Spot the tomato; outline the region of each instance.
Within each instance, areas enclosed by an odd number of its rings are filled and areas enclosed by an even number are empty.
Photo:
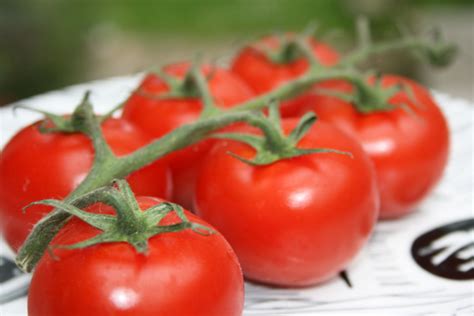
[[[243,79],[258,95],[267,92],[292,79],[294,79],[303,74],[308,69],[308,62],[302,58],[283,64],[274,62],[270,59],[260,50],[255,47],[263,46],[273,50],[281,49],[282,44],[278,37],[266,37],[254,45],[248,46],[241,51],[232,63],[232,71]],[[311,38],[308,40],[313,50],[315,56],[323,66],[334,66],[339,60],[339,54],[327,44],[319,42]]]
[[[197,98],[171,98],[159,99],[150,97],[142,93],[152,94],[159,96],[169,91],[167,84],[155,74],[148,74],[138,88],[139,92],[133,93],[124,106],[123,117],[139,126],[153,137],[158,138],[170,132],[180,126],[196,121],[200,116],[202,109],[202,102]],[[213,140],[206,140],[173,153],[167,157],[172,171],[174,192],[173,200],[189,209],[191,208],[196,174],[203,157],[212,144]],[[249,87],[233,74],[224,69],[204,64],[201,71],[210,78],[208,82],[210,91],[217,105],[221,108],[227,108],[250,99],[253,95]],[[165,72],[178,77],[183,77],[189,68],[189,63],[173,64],[165,68]]]
[[[86,176],[92,165],[94,152],[91,142],[85,135],[78,133],[71,134],[55,133],[41,134],[38,129],[39,122],[23,129],[12,138],[4,149],[0,158],[0,224],[0,228],[4,238],[15,251],[20,247],[35,223],[52,209],[43,205],[31,207],[27,212],[23,213],[21,208],[34,201],[49,198],[63,198],[76,188]],[[147,144],[151,139],[131,123],[121,119],[109,119],[103,123],[102,128],[106,140],[116,155],[125,155]],[[168,198],[171,194],[171,178],[168,167],[162,162],[157,162],[130,175],[128,179],[133,189],[139,194],[146,194]]]
[[[230,243],[238,257],[245,275],[249,280],[284,286],[306,286],[325,281],[338,273],[346,267],[367,241],[378,215],[378,195],[372,164],[360,145],[340,130],[325,123],[319,122],[314,125],[298,144],[298,148],[330,148],[350,152],[352,157],[338,153],[311,154],[283,160],[264,166],[252,166],[230,156],[228,151],[250,160],[255,154],[255,150],[247,144],[234,141],[222,141],[217,143],[209,153],[199,174],[196,189],[196,212],[220,231]],[[283,127],[286,133],[297,125],[295,120],[283,120]],[[253,129],[245,132],[256,133]]]
[[[426,89],[411,80],[397,76],[387,75],[382,78],[382,87],[387,88],[400,84],[412,91],[414,99],[405,91],[398,92],[388,102],[396,107],[392,110],[373,112],[367,114],[359,113],[352,104],[333,96],[327,96],[315,93],[300,98],[286,109],[286,116],[299,116],[309,111],[315,111],[321,119],[333,123],[360,141],[366,151],[374,163],[381,197],[381,218],[396,218],[407,214],[415,210],[417,206],[429,193],[440,179],[447,162],[449,142],[449,133],[446,121],[442,113]],[[336,84],[332,87],[340,91],[347,91],[347,84]],[[404,104],[406,108],[399,106]]]
[[[229,315],[241,315],[244,295],[242,273],[236,257],[230,246],[219,233],[203,236],[189,229],[176,232],[158,234],[149,239],[149,250],[147,254],[140,254],[128,243],[120,242],[104,243],[80,249],[53,248],[54,258],[50,253],[45,254],[38,264],[34,272],[28,295],[28,312],[29,316],[82,315],[96,316],[113,315]],[[52,245],[62,245],[73,244],[93,237],[101,231],[73,217],[52,241]],[[139,205],[143,211],[161,201],[150,197],[137,197]],[[111,214],[115,211],[102,204],[94,204],[86,210],[90,212]],[[161,221],[159,225],[172,225],[180,221],[173,211]],[[189,213],[185,213],[191,221],[208,226],[205,222]]]

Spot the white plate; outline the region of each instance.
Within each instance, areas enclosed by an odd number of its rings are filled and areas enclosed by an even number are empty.
[[[459,313],[474,314],[473,291],[473,281],[458,281],[438,277],[424,270],[413,260],[410,250],[414,240],[427,231],[452,222],[473,217],[472,201],[473,177],[473,105],[467,101],[450,97],[442,93],[434,92],[434,96],[448,119],[452,137],[450,152],[450,160],[443,180],[427,200],[421,205],[416,213],[400,220],[379,223],[367,247],[348,269],[348,275],[353,287],[349,288],[342,279],[337,278],[317,287],[302,289],[279,289],[246,283],[246,296],[245,315],[314,315],[359,313],[364,314],[434,314]],[[126,98],[140,80],[141,75],[118,77],[74,86],[44,94],[20,102],[25,105],[58,113],[68,113],[78,103],[86,90],[92,90],[92,102],[98,112],[104,112]],[[4,145],[10,137],[25,125],[39,119],[41,115],[21,110],[15,115],[10,107],[0,108],[0,147]],[[0,307],[0,315],[26,315],[26,298],[24,297],[4,303]],[[21,294],[21,289],[27,282],[28,276],[20,275],[9,283],[0,283],[0,303],[15,290],[10,290],[11,283],[16,282],[16,290]],[[0,244],[0,254],[7,257],[12,257],[4,244]]]

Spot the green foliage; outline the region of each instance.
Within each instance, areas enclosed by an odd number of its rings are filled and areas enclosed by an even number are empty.
[[[268,32],[293,30],[300,31],[311,21],[316,21],[320,26],[320,32],[337,29],[346,31],[349,35],[346,40],[354,36],[353,24],[355,15],[365,14],[371,17],[375,40],[397,37],[397,31],[394,21],[404,19],[411,6],[433,4],[471,4],[470,0],[443,1],[435,0],[410,1],[404,0],[367,0],[361,1],[339,0],[165,0],[158,1],[144,0],[103,0],[99,1],[87,0],[33,0],[29,1],[11,0],[1,0],[0,5],[0,104],[80,81],[87,77],[89,49],[95,49],[89,45],[92,31],[103,26],[111,26],[119,32],[125,32],[143,38],[155,38],[159,41],[160,36],[173,37],[183,41],[188,38],[218,40],[223,38],[239,40],[250,39]]]

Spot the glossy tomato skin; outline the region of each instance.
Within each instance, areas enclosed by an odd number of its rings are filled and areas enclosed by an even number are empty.
[[[359,114],[351,104],[333,96],[326,96],[318,94],[307,95],[305,100],[287,108],[286,116],[299,116],[309,111],[315,111],[320,119],[324,120],[336,125],[358,140],[371,158],[375,165],[381,198],[381,208],[380,217],[384,219],[396,218],[408,214],[416,209],[417,205],[426,197],[440,179],[447,162],[449,143],[449,132],[446,120],[426,89],[411,80],[397,76],[385,75],[382,81],[383,86],[387,87],[399,84],[405,85],[413,92],[414,100],[409,97],[406,92],[401,92],[390,99],[389,103],[394,105],[397,109],[380,112],[375,112],[368,114]],[[399,104],[405,104],[409,110],[400,108]],[[340,85],[336,89],[340,90],[348,90]]]
[[[366,243],[378,215],[378,198],[373,167],[369,159],[359,144],[341,131],[325,123],[317,122],[297,146],[304,148],[331,148],[350,152],[354,157],[333,153],[312,154],[279,161],[270,165],[256,167],[248,165],[228,155],[228,151],[250,159],[255,153],[248,145],[231,141],[221,141],[210,151],[199,176],[196,188],[196,210],[199,215],[219,230],[229,242],[237,254],[245,276],[250,280],[282,286],[306,286],[325,281],[343,270]],[[295,120],[285,120],[284,125],[286,132],[297,124]]]
[[[127,243],[113,243],[101,244],[78,250],[54,249],[55,259],[49,254],[44,255],[35,270],[29,290],[28,303],[28,312],[30,316],[40,316],[87,315],[91,316],[122,315],[185,315],[228,316],[241,315],[244,295],[242,273],[235,254],[220,233],[204,236],[190,230],[155,235],[149,241],[149,251],[146,255],[137,253],[135,249]],[[52,241],[52,245],[62,245],[76,243],[96,235],[99,231],[74,217]],[[140,206],[143,210],[156,204],[161,200],[148,197],[137,197]],[[88,208],[89,212],[113,213],[110,207],[97,204]],[[167,225],[180,222],[175,214],[171,213],[162,220],[162,224]],[[208,226],[204,221],[187,212],[188,218],[193,221]]]
[[[258,95],[269,91],[292,79],[302,75],[308,67],[307,61],[303,59],[296,60],[287,64],[279,64],[272,61],[254,45],[244,48],[238,55],[233,62],[231,67],[232,71],[245,81]],[[339,54],[332,48],[328,45],[317,41],[313,39],[309,39],[309,43],[313,50],[314,54],[323,66],[334,66],[339,60]],[[256,44],[269,48],[277,48],[281,45],[279,39],[275,37],[266,37]]]
[[[154,138],[158,138],[183,125],[196,121],[200,116],[202,109],[202,102],[198,99],[189,98],[161,99],[150,97],[145,94],[152,94],[158,96],[169,91],[168,87],[162,79],[153,74],[149,74],[143,80],[137,92],[133,93],[124,106],[123,118],[128,120],[138,125],[146,132]],[[205,140],[166,156],[172,170],[174,193],[173,200],[191,210],[196,173],[203,157],[212,144],[213,140]],[[203,73],[209,77],[209,87],[212,95],[217,105],[222,108],[228,108],[252,98],[253,93],[247,85],[236,76],[224,69],[212,66],[206,65],[202,67]],[[165,68],[166,72],[177,77],[183,77],[189,68],[189,63],[173,64]]]
[[[86,136],[78,133],[71,134],[55,133],[41,134],[38,129],[38,122],[23,129],[13,137],[3,150],[0,159],[0,222],[0,227],[3,237],[15,252],[21,245],[36,222],[52,209],[48,206],[33,206],[23,213],[22,208],[32,202],[49,198],[63,198],[79,185],[91,168],[94,154],[92,144]],[[131,123],[121,119],[110,119],[103,123],[102,128],[105,138],[115,154],[119,155],[125,155],[148,143],[151,139]],[[168,198],[171,194],[171,177],[168,167],[162,162],[157,162],[132,174],[128,178],[132,189],[139,194],[146,194]]]

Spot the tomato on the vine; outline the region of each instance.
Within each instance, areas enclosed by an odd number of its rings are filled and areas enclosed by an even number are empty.
[[[125,103],[123,117],[139,126],[153,137],[158,138],[183,125],[195,122],[200,117],[203,107],[202,101],[196,97],[166,97],[165,94],[171,90],[166,81],[155,74],[149,74],[143,80],[138,88]],[[173,153],[167,156],[173,176],[174,195],[173,200],[190,209],[192,205],[192,198],[197,170],[203,157],[213,142],[212,140],[205,140]],[[203,74],[208,77],[209,90],[217,107],[222,108],[228,108],[252,98],[253,94],[249,87],[241,80],[230,72],[222,68],[205,64],[201,69]],[[183,78],[191,66],[187,63],[169,65],[164,68],[164,72],[178,78]]]
[[[245,81],[258,95],[267,92],[292,79],[294,79],[303,74],[309,67],[307,60],[302,57],[292,60],[279,62],[272,60],[262,49],[273,51],[284,49],[281,37],[271,36],[264,38],[260,41],[252,45],[246,47],[237,55],[232,64],[232,71]],[[317,41],[312,38],[308,38],[308,42],[312,49],[317,60],[324,66],[334,66],[339,60],[339,53],[327,44]]]
[[[85,135],[78,133],[61,133],[57,132],[41,133],[38,129],[40,121],[24,128],[11,139],[2,152],[0,159],[0,230],[7,243],[16,251],[26,238],[33,226],[37,222],[47,213],[51,211],[51,207],[37,205],[23,212],[22,208],[28,204],[35,201],[48,198],[63,198],[78,186],[90,170],[92,165],[94,154],[92,143]],[[115,154],[119,156],[128,154],[150,142],[151,138],[131,123],[122,119],[109,119],[101,124],[105,139]],[[150,195],[169,198],[171,194],[171,176],[168,168],[165,163],[158,161],[133,173],[127,178],[136,194]]]
[[[236,316],[242,313],[244,295],[242,273],[235,254],[224,238],[217,232],[204,236],[189,229],[155,235],[148,240],[148,252],[144,254],[139,253],[130,244],[123,242],[102,243],[80,249],[71,249],[56,247],[73,244],[96,236],[101,231],[73,217],[51,242],[53,254],[47,252],[40,261],[34,272],[28,296],[28,313],[32,316],[40,316],[87,315],[91,316],[118,315],[177,315]],[[162,201],[149,197],[137,197],[139,207],[144,211]],[[97,203],[87,208],[89,213],[115,214],[111,207]],[[158,225],[170,225],[180,222],[175,212],[167,214]],[[189,220],[210,227],[204,221],[189,213],[185,213]]]
[[[203,163],[196,187],[196,212],[220,231],[229,242],[237,254],[246,277],[251,280],[285,286],[306,286],[325,281],[344,269],[365,244],[373,228],[378,215],[378,197],[373,166],[360,144],[340,130],[326,123],[317,122],[298,143],[298,148],[329,148],[347,152],[353,156],[334,152],[309,154],[282,160],[263,166],[254,166],[232,157],[228,152],[250,160],[255,154],[255,150],[247,144],[229,140],[216,143]],[[286,134],[296,126],[296,120],[283,120],[283,128]],[[238,127],[242,133],[259,133],[252,128]]]
[[[308,93],[287,104],[282,114],[288,117],[297,117],[309,111],[315,111],[320,118],[341,128],[360,142],[374,163],[381,197],[381,218],[394,218],[402,216],[414,211],[416,207],[432,190],[440,178],[447,163],[449,140],[449,133],[446,121],[441,111],[425,88],[411,80],[398,76],[386,75],[381,78],[381,89],[387,89],[400,85],[403,89],[390,98],[387,102],[394,108],[385,110],[366,113],[360,113],[353,104],[336,96],[326,95],[316,92]],[[325,87],[340,92],[348,93],[352,90],[351,85],[343,82],[335,82]]]

